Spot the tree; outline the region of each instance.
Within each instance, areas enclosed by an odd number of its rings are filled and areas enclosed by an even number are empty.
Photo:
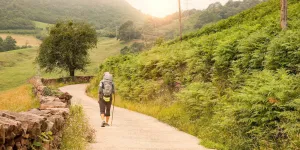
[[[1,36],[0,39],[0,52],[3,51],[4,51],[3,48],[3,40]]]
[[[17,47],[16,48],[16,43],[17,43],[15,39],[14,40],[11,36],[7,36],[5,40],[3,42],[3,51],[7,51],[16,49]]]
[[[141,37],[141,33],[135,28],[133,21],[128,21],[126,22],[120,26],[119,31],[119,35],[118,33],[117,39],[124,41],[129,41],[133,39],[137,39]]]
[[[43,43],[41,44],[38,56],[36,59],[42,69],[43,69],[47,72],[52,72],[58,69],[64,71],[69,71],[69,75],[73,77],[75,74],[75,70],[79,70],[84,71],[86,66],[90,63],[88,55],[89,55],[89,49],[96,47],[97,43],[97,34],[95,29],[89,24],[82,22],[66,21],[62,21],[64,22],[59,22],[55,24],[55,26],[50,29],[50,35],[44,39]]]

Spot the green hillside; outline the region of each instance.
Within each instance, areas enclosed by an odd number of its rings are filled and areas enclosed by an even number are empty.
[[[37,48],[31,48],[27,49],[16,50],[5,52],[0,52],[0,92],[4,91],[26,84],[28,79],[37,74],[38,69],[37,68],[37,64],[34,63],[35,59],[37,55]],[[79,72],[75,73],[80,76],[81,75],[95,75],[98,71],[98,64],[104,61],[107,57],[112,56],[118,55],[120,53],[120,49],[125,46],[133,43],[123,43],[114,39],[108,38],[99,38],[97,48],[90,50],[90,57],[91,63],[87,67],[87,72]],[[51,78],[65,77],[69,74],[65,72],[59,72],[47,73],[41,72],[42,77]]]
[[[197,30],[205,25],[219,21],[223,19],[226,19],[241,12],[251,8],[262,2],[267,0],[249,0],[233,1],[231,0],[223,5],[219,2],[211,3],[206,9],[202,10],[194,10],[196,9],[185,11],[182,14],[183,33],[186,34]],[[178,12],[173,14],[169,15],[162,19],[158,18],[153,20],[148,21],[147,25],[151,27],[147,28],[156,28],[153,26],[158,26],[157,30],[153,30],[152,36],[154,34],[158,36],[163,37],[166,39],[172,39],[179,36],[178,23],[179,23],[178,16]]]
[[[123,23],[128,20],[134,20],[132,21],[142,22],[144,17],[142,13],[135,9],[124,0],[86,0],[88,1],[80,0],[16,0],[0,0],[0,20],[2,20],[0,23],[0,30],[17,29],[35,29],[35,24],[31,21],[36,21],[53,24],[59,19],[67,19],[82,20],[87,21],[95,25],[98,29],[111,28],[115,29],[115,26]]]
[[[280,30],[280,0],[270,0],[253,8],[215,24],[208,25],[197,31],[185,36],[183,41],[174,40],[137,55],[127,55],[112,57],[100,66],[98,77],[93,80],[89,89],[91,95],[97,96],[98,83],[105,71],[113,72],[118,93],[123,99],[123,103],[136,105],[133,109],[153,116],[184,131],[199,137],[204,145],[212,148],[237,150],[246,149],[299,149],[300,145],[300,83],[299,79],[300,65],[300,12],[300,4],[298,0],[289,0],[289,28],[285,31]]]

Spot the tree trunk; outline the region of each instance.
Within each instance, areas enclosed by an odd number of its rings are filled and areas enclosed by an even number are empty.
[[[178,0],[179,10],[179,28],[180,32],[179,30],[180,34],[180,41],[182,41],[182,17],[181,6],[181,2],[182,1]]]
[[[287,27],[287,14],[288,4],[287,0],[281,0],[281,27],[284,31]]]
[[[73,77],[75,76],[75,69],[69,69],[70,76]]]

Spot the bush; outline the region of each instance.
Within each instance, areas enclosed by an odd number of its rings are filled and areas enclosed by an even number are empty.
[[[128,54],[135,54],[141,52],[145,47],[144,43],[140,43],[137,42],[133,43],[130,47],[126,46],[125,47],[121,49],[121,54],[125,55]]]
[[[81,106],[71,106],[70,111],[70,115],[68,119],[65,127],[63,131],[62,141],[62,145],[61,149],[64,150],[76,149],[77,150],[86,150],[88,142],[93,142],[93,141],[95,137],[95,131],[89,126],[88,121],[85,116],[83,109]]]
[[[273,40],[271,42],[268,48],[267,58],[266,67],[269,69],[275,70],[281,68],[285,68],[292,72],[293,73],[299,73],[300,71],[300,52],[299,54],[300,46],[300,31],[298,30],[289,30],[285,32],[283,32],[277,37]]]
[[[236,64],[240,70],[241,69],[243,72],[247,72],[255,69],[259,70],[263,70],[264,68],[264,64],[268,45],[271,39],[270,38],[267,34],[262,31],[258,31],[241,40],[238,45],[237,48],[239,52],[238,57]]]
[[[235,91],[230,99],[234,104],[232,108],[234,109],[233,113],[235,122],[243,136],[248,141],[243,145],[252,145],[251,148],[272,149],[297,149],[300,145],[299,137],[300,129],[300,83],[299,76],[288,75],[287,71],[279,70],[277,74],[270,71],[266,71],[255,73],[251,78],[247,79],[246,84],[242,89]]]

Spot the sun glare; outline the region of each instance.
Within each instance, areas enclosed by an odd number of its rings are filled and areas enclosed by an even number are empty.
[[[147,0],[143,1],[139,0],[128,0],[126,1],[131,2],[131,4],[138,8],[144,13],[154,16],[159,17],[164,17],[167,15],[174,13],[175,10],[175,13],[178,9],[178,1],[176,0]]]
[[[153,0],[146,2],[149,3],[148,6],[149,11],[150,15],[156,16],[159,17],[163,17],[172,13],[177,6],[177,0]]]

